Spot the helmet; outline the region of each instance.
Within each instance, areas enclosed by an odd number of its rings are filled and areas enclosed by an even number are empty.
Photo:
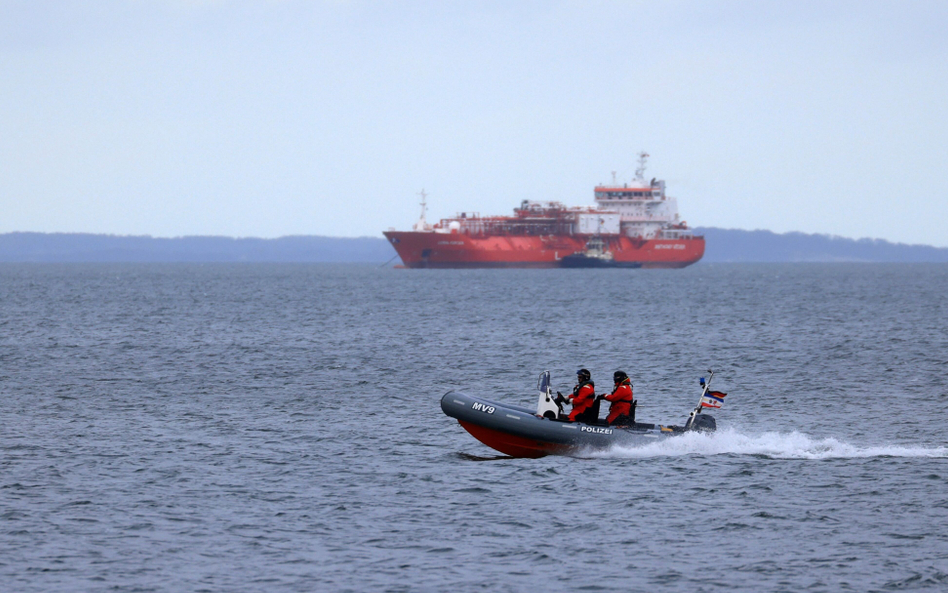
[[[628,378],[628,375],[624,372],[620,370],[614,373],[613,377],[615,382],[617,383],[622,381]]]
[[[591,374],[589,370],[583,368],[579,370],[576,373],[579,380],[583,381],[591,379]]]

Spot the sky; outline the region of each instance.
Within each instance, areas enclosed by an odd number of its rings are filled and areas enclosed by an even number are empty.
[[[691,226],[797,231],[948,247],[948,2],[668,1],[329,2],[204,0],[61,2],[0,0],[0,231],[81,232],[155,236],[216,235],[263,238],[290,235],[377,236],[390,227],[406,229],[418,219],[420,190],[428,192],[429,221],[464,211],[507,215],[524,199],[591,205],[596,183],[633,178],[638,151],[651,154],[646,177],[663,178]]]

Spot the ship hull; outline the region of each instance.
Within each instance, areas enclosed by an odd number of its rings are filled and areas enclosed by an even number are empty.
[[[407,231],[389,231],[384,233],[407,268],[554,268],[562,266],[561,259],[585,250],[587,237],[577,236],[472,236],[468,234]],[[606,248],[614,254],[614,264],[610,267],[639,268],[682,268],[699,261],[704,254],[705,242],[703,237],[645,240],[620,237],[603,238]]]

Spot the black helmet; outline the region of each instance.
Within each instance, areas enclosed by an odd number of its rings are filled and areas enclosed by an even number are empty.
[[[624,372],[620,370],[614,373],[613,377],[615,382],[617,383],[622,381],[628,378],[628,375]]]
[[[585,381],[591,379],[591,374],[589,370],[583,368],[578,370],[576,374],[580,381]]]

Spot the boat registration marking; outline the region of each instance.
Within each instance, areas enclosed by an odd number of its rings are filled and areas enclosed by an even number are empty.
[[[472,404],[472,408],[477,411],[481,411],[488,414],[494,414],[495,410],[495,407],[483,404],[479,402],[475,402]]]
[[[506,416],[506,417],[518,420],[521,418],[518,416],[509,414],[505,414]]]
[[[593,433],[604,434],[612,434],[614,430],[596,427],[582,426],[581,431]]]

